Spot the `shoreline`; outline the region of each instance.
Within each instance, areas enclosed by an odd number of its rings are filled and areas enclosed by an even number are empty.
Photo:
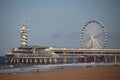
[[[120,80],[120,66],[105,66],[107,67],[102,67],[88,68],[84,68],[69,70],[61,70],[57,71],[43,72],[37,73],[21,74],[10,74],[12,75],[5,74],[1,74],[0,76],[0,80],[34,80],[32,79],[37,80],[41,80],[39,79],[44,80]]]
[[[17,67],[13,66],[9,68],[6,68],[0,69],[0,74],[10,74],[8,75],[17,74],[25,74],[34,73],[49,72],[57,71],[64,70],[72,70],[77,69],[92,68],[103,67],[107,67],[120,66],[120,63],[114,64],[116,63],[109,63],[105,64],[101,63],[103,64],[99,63],[94,63],[96,64],[92,63],[93,64],[89,63],[81,63],[77,64],[57,64],[51,65],[53,64],[47,65],[25,65],[19,66]]]

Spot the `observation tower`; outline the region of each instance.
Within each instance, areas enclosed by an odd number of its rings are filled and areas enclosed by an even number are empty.
[[[21,42],[20,44],[22,48],[23,47],[27,46],[28,40],[27,42],[28,38],[27,33],[29,32],[29,28],[25,26],[27,25],[23,24],[21,28],[19,30],[21,37],[20,43]]]

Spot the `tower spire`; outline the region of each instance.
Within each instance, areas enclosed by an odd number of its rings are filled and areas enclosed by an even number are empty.
[[[28,41],[27,43],[28,38],[27,33],[29,32],[29,28],[27,26],[26,28],[25,21],[25,20],[23,20],[23,24],[21,28],[19,30],[21,37],[21,41],[20,39],[21,43],[21,45],[20,43],[21,47],[23,47],[27,46]]]
[[[23,25],[25,25],[25,19],[23,19]]]

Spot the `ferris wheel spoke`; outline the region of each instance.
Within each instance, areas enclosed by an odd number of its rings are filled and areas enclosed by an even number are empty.
[[[96,48],[102,48],[98,41],[96,40],[95,39],[96,47]],[[98,46],[99,47],[97,47],[97,46]]]
[[[89,33],[90,36],[92,34],[90,29],[87,27],[85,27],[85,31]]]
[[[90,39],[86,38],[84,41],[84,43],[88,44],[86,43],[88,43]]]
[[[86,43],[86,47],[90,48],[91,46],[92,39],[91,41],[91,39]]]
[[[97,30],[96,23],[93,24],[94,28],[94,35],[95,35]]]
[[[94,31],[94,27],[92,23],[90,25],[91,28],[90,29],[91,35],[93,35],[95,30]]]
[[[99,45],[97,41],[95,40],[93,40],[93,48],[95,49],[99,48]]]
[[[93,29],[93,35],[97,34],[96,33],[96,29],[97,31],[95,23],[92,23]]]
[[[88,32],[84,31],[82,32],[84,33],[88,36],[90,36],[90,34]]]
[[[100,34],[101,32],[102,34],[102,29],[99,29],[97,33],[96,32],[96,36]]]
[[[93,42],[92,48],[96,48],[97,44],[96,46],[96,43],[94,39],[92,40]]]
[[[103,46],[104,46],[104,43],[100,40],[97,39],[98,42]]]
[[[98,33],[100,29],[100,26],[95,23],[96,25],[96,33]]]

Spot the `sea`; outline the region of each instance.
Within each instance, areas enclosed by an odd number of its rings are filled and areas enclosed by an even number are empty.
[[[5,61],[5,56],[0,56],[0,66],[2,66],[6,64]]]
[[[98,63],[93,63],[95,62],[89,63],[73,63],[59,64],[18,64],[20,65],[12,64],[6,64],[5,61],[5,57],[4,56],[0,56],[0,74],[19,74],[34,73],[39,73],[44,72],[48,71],[46,72],[52,71],[67,70],[75,69],[88,68],[100,67],[113,66],[120,66],[120,63],[112,63],[114,62],[110,63],[102,63],[104,62]]]

